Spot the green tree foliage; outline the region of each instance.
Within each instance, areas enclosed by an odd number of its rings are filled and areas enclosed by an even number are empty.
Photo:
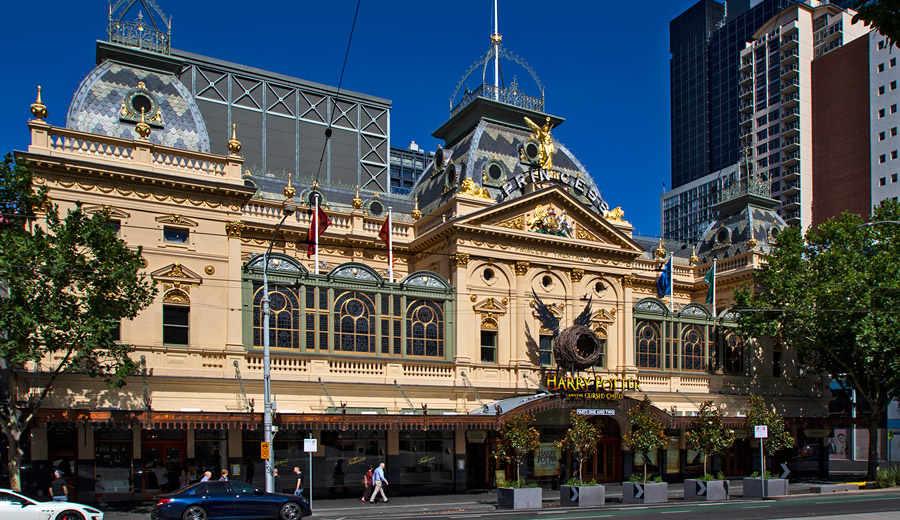
[[[664,424],[654,415],[652,408],[652,402],[646,394],[643,400],[636,406],[630,409],[628,413],[632,429],[623,436],[623,443],[633,451],[642,455],[644,462],[644,484],[647,480],[647,463],[649,459],[649,453],[666,445],[667,441]]]
[[[570,410],[570,420],[571,424],[564,438],[556,443],[557,447],[564,450],[570,450],[579,454],[578,478],[580,483],[583,484],[583,463],[586,457],[592,456],[597,451],[597,444],[601,438],[602,432],[600,428],[592,424],[584,417],[577,414],[576,410]]]
[[[132,250],[121,240],[105,214],[87,215],[79,204],[62,218],[56,205],[51,204],[44,189],[32,189],[32,173],[26,163],[14,160],[8,154],[0,170],[0,279],[7,293],[0,301],[0,357],[5,358],[10,369],[10,402],[0,404],[0,426],[8,441],[11,484],[14,489],[20,489],[19,470],[22,454],[19,443],[60,373],[77,372],[101,378],[113,386],[122,386],[137,364],[129,357],[132,348],[115,340],[113,332],[122,320],[133,318],[152,302],[156,289],[137,271],[143,267],[140,248]],[[16,372],[36,369],[40,377],[30,378],[30,395],[16,395]]]
[[[521,484],[521,478],[519,474],[519,467],[525,461],[528,453],[540,448],[540,433],[530,425],[534,420],[534,416],[527,414],[521,414],[510,417],[499,432],[499,442],[493,454],[496,459],[514,463],[516,467],[516,483]]]
[[[827,374],[846,389],[853,389],[871,405],[866,417],[871,438],[877,438],[878,423],[891,399],[900,395],[900,281],[900,224],[896,223],[900,218],[900,203],[886,201],[874,209],[871,225],[865,225],[861,216],[844,212],[840,217],[832,218],[804,235],[797,228],[789,228],[779,234],[766,263],[757,273],[754,290],[738,291],[736,295],[739,327],[742,335],[757,337],[770,336],[796,352],[800,363],[813,372]],[[877,466],[877,442],[869,444],[868,477],[874,479]]]
[[[762,397],[758,396],[749,396],[749,405],[746,413],[746,423],[749,428],[760,425],[767,425],[767,437],[764,442],[764,449],[768,455],[772,455],[779,450],[795,446],[795,440],[787,429],[784,419],[775,411],[766,405]]]
[[[722,420],[723,415],[719,409],[713,405],[713,401],[707,401],[701,404],[699,411],[685,435],[686,444],[689,449],[695,450],[703,454],[703,470],[704,478],[707,474],[707,460],[709,455],[722,454],[732,446],[736,437],[733,430],[724,428]]]
[[[900,41],[900,0],[859,0],[853,7],[857,12],[852,21],[855,23],[861,20],[877,29],[881,34],[885,36],[889,45]]]

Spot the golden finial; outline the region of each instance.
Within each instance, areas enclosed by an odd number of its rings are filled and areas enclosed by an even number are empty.
[[[380,198],[379,194],[376,191],[373,195],[373,198]]]
[[[491,37],[491,43],[494,44],[498,45],[501,43],[502,39],[502,35],[498,34],[492,34]]]
[[[359,193],[359,185],[357,185],[356,188],[356,194],[352,201],[352,205],[354,209],[361,209],[363,205],[363,200],[360,198]]]
[[[692,246],[692,254],[689,259],[689,261],[691,265],[695,265],[699,263],[699,259],[696,254],[696,246]]]
[[[42,102],[41,95],[41,86],[37,86],[37,98],[35,103],[31,104],[31,112],[36,119],[37,120],[42,120],[46,118],[48,114],[48,111],[46,107]]]
[[[313,184],[312,182],[312,187],[318,187],[318,183],[317,180],[314,180]]]
[[[141,139],[147,140],[151,132],[150,126],[146,123],[145,118],[145,111],[142,107],[141,112],[141,117],[140,121],[136,126],[136,131],[139,135]]]
[[[286,199],[291,199],[295,196],[296,192],[295,188],[291,185],[291,175],[289,175],[287,184],[283,190],[283,194]]]
[[[747,242],[750,249],[754,249],[757,246],[758,242],[755,238],[751,237]]]
[[[418,197],[415,197],[415,205],[414,209],[411,213],[412,218],[416,221],[423,215],[418,206]]]
[[[236,137],[236,124],[232,124],[232,134],[231,138],[227,141],[227,149],[231,155],[238,155],[242,147],[241,143]]]
[[[665,258],[667,252],[663,244],[663,240],[661,237],[659,240],[659,246],[654,252],[656,257],[661,259]]]

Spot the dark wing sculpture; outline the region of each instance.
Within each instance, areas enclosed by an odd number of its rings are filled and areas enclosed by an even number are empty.
[[[559,332],[559,320],[546,304],[544,304],[533,289],[533,294],[535,299],[537,312],[540,321],[544,328],[550,331],[555,338]]]
[[[590,327],[591,311],[592,296],[591,295],[585,308],[575,319],[573,323],[575,326],[579,326]]]

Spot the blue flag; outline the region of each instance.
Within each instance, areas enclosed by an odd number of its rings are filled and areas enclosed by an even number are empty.
[[[672,289],[672,258],[671,255],[657,280],[657,289],[658,297],[661,298],[671,293]]]

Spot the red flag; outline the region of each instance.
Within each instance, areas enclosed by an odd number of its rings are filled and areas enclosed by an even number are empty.
[[[392,269],[393,264],[392,245],[391,220],[390,210],[388,215],[379,231],[378,235],[386,244],[388,249],[389,265]]]
[[[319,236],[330,226],[332,222],[321,206],[317,206],[317,210],[312,217],[309,230],[307,252],[308,258],[315,254]]]

